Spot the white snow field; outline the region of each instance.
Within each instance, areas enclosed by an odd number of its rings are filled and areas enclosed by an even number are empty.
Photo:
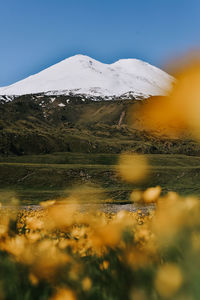
[[[83,94],[104,97],[117,96],[117,97],[127,93],[137,97],[138,96],[142,96],[145,98],[151,95],[164,95],[168,93],[174,80],[173,77],[160,69],[145,62],[137,59],[121,59],[111,64],[105,64],[100,62],[85,55],[80,55],[80,54],[68,58],[34,75],[28,77],[11,85],[0,88],[0,95],[18,95],[44,93],[51,95]]]

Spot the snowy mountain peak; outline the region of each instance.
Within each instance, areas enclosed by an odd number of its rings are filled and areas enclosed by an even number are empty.
[[[121,59],[111,64],[102,63],[88,56],[80,54],[78,54],[62,61],[34,75],[30,76],[25,79],[15,83],[9,86],[0,88],[0,95],[17,95],[43,93],[62,94],[67,94],[71,93],[76,94],[84,94],[93,96],[108,97],[120,96],[127,93],[131,93],[133,96],[142,95],[144,98],[150,95],[165,95],[170,88],[174,79],[169,75],[163,71],[145,62],[138,59]]]

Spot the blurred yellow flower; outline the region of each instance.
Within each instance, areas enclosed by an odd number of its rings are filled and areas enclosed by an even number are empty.
[[[144,156],[137,154],[131,154],[123,153],[125,154],[121,154],[119,159],[119,163],[116,168],[119,174],[122,178],[124,180],[128,182],[138,182],[142,180],[147,175],[148,169],[147,158]]]
[[[190,61],[185,68],[182,68],[176,72],[175,76],[176,80],[174,83],[173,87],[168,96],[162,97],[157,96],[152,98],[138,106],[137,116],[140,121],[140,129],[142,128],[148,131],[152,131],[161,135],[166,134],[171,137],[178,137],[181,135],[193,135],[196,139],[200,140],[200,100],[200,65],[199,61]],[[132,123],[134,122],[134,118],[132,118]],[[135,112],[132,113],[134,116]]]
[[[85,277],[82,281],[82,286],[84,291],[89,291],[91,289],[92,283],[91,279],[89,277]]]
[[[145,191],[144,191],[143,195],[143,199],[145,203],[152,203],[156,202],[159,197],[161,192],[161,187],[159,186],[154,187],[149,188]]]
[[[64,290],[64,288],[59,290],[58,291],[50,300],[76,300],[75,294],[72,290],[65,288]]]
[[[165,264],[160,267],[157,273],[155,281],[155,285],[156,289],[161,296],[167,298],[171,298],[179,289],[180,288],[183,281],[183,277],[181,272],[179,268],[176,264],[171,264]]]

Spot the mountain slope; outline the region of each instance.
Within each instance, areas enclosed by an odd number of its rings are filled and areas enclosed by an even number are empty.
[[[143,128],[141,119],[137,115],[138,108],[142,106],[147,102],[152,101],[152,97],[146,101],[126,100],[94,101],[86,99],[83,102],[81,97],[75,96],[42,96],[34,98],[34,95],[25,95],[14,98],[11,102],[0,103],[0,156],[12,154],[16,155],[49,153],[58,152],[99,153],[119,153],[122,151],[128,151],[140,153],[179,153],[200,156],[200,144],[192,141],[190,135],[186,135],[179,139],[170,139],[160,134],[159,129],[157,133],[146,132]]]
[[[71,93],[74,94],[84,94],[104,97],[115,96],[121,96],[122,94],[129,93],[136,97],[141,96],[145,98],[151,95],[165,95],[170,88],[173,78],[163,71],[147,63],[137,59],[123,59],[111,64],[105,64],[84,55],[75,55],[60,62],[36,74],[9,86],[0,88],[0,95],[20,95],[41,93],[67,95]]]

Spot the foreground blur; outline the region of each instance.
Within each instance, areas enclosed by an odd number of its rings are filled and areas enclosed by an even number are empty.
[[[156,132],[162,135],[166,135],[170,137],[178,137],[191,135],[198,140],[200,139],[200,119],[199,121],[200,110],[200,60],[188,59],[185,68],[178,69],[175,73],[176,80],[170,93],[165,97],[153,97],[138,109],[137,116],[143,123],[143,125],[146,130]]]
[[[1,299],[119,299],[198,299],[199,292],[200,264],[200,202],[194,197],[181,198],[173,192],[161,198],[159,186],[140,193],[140,202],[156,202],[156,210],[150,211],[145,215],[140,211],[134,212],[121,211],[116,214],[108,214],[98,211],[81,213],[78,204],[51,201],[41,204],[43,208],[39,210],[20,211],[17,215],[1,210],[0,229],[0,265]],[[26,293],[28,298],[23,298]]]

